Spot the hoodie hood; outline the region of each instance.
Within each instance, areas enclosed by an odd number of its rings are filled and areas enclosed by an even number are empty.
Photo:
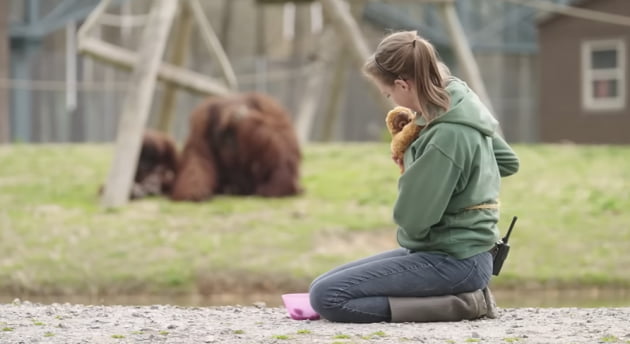
[[[498,122],[479,98],[468,86],[465,82],[452,76],[446,88],[450,98],[450,106],[449,110],[440,115],[428,125],[431,126],[440,123],[454,123],[471,127],[488,136],[493,136],[498,127]],[[415,122],[421,126],[427,125],[426,120],[422,117],[418,117]]]

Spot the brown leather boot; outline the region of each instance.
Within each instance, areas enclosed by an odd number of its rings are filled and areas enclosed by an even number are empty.
[[[493,319],[497,318],[499,314],[498,311],[494,297],[491,292],[489,288],[490,287],[487,287],[483,289],[483,293],[486,304],[487,312],[486,317],[492,319]]]
[[[447,322],[476,319],[481,317],[487,315],[487,304],[482,289],[477,291],[458,294],[432,297],[389,297],[389,301],[391,313],[391,322]]]

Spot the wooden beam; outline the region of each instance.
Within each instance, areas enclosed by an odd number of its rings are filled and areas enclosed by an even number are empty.
[[[629,16],[612,13],[608,13],[600,11],[554,3],[548,1],[530,0],[526,1],[522,0],[503,0],[514,4],[531,7],[546,12],[569,16],[587,20],[597,21],[602,23],[625,26],[630,26],[630,18]]]
[[[189,6],[180,6],[180,11],[173,34],[173,45],[171,48],[171,62],[176,66],[180,67],[184,66],[189,48],[190,38],[192,30],[192,18]],[[159,111],[157,127],[160,130],[167,133],[170,132],[175,107],[177,86],[169,82],[166,84]]]
[[[354,61],[355,65],[362,67],[372,53],[360,31],[359,27],[352,16],[348,6],[342,0],[321,0],[322,6],[326,14],[331,20],[333,24],[339,31],[339,33],[345,44],[349,47],[351,55]]]
[[[138,54],[129,83],[128,89],[119,122],[114,158],[106,183],[101,203],[107,208],[122,206],[128,202],[129,194],[133,181],[141,146],[142,134],[145,129],[150,109],[152,96],[156,84],[159,67],[177,7],[179,1],[167,0],[154,0],[147,24],[143,31]]]
[[[112,0],[102,0],[94,9],[85,20],[83,24],[80,27],[77,33],[77,40],[80,44],[83,40],[87,39],[90,34],[94,29],[98,22],[100,16],[104,14],[111,1]]]
[[[219,64],[224,78],[228,86],[232,90],[238,90],[238,84],[234,71],[228,58],[221,45],[221,43],[210,23],[199,0],[188,0],[187,3],[190,7],[196,22],[201,32],[201,36],[210,54],[214,56]]]
[[[195,93],[203,95],[225,95],[231,92],[220,82],[199,73],[167,63],[162,63],[158,69],[158,79],[163,81],[172,83],[182,88]],[[95,59],[122,69],[129,70],[133,68],[135,62],[138,58],[137,54],[123,48],[92,38],[87,38],[80,41],[79,49],[81,53],[89,55]]]
[[[477,94],[481,100],[488,108],[493,115],[500,117],[494,111],[487,92],[477,64],[457,14],[454,3],[445,3],[440,6],[446,25],[446,29],[450,37],[452,47],[454,51],[458,61],[461,65],[465,80],[471,85],[471,87]]]
[[[354,64],[360,71],[371,54],[371,50],[368,46],[367,43],[362,35],[358,26],[351,14],[349,8],[340,0],[321,0],[322,6],[326,14],[338,30],[343,42],[348,48]],[[374,83],[370,82],[371,87],[368,89],[372,90],[374,97],[378,102],[385,113],[395,105],[390,100],[382,95],[377,87]]]

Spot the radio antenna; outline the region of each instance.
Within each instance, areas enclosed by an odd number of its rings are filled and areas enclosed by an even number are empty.
[[[502,239],[504,243],[507,243],[511,234],[511,233],[516,221],[517,221],[517,216],[514,216],[510,225],[507,233],[506,236]]]

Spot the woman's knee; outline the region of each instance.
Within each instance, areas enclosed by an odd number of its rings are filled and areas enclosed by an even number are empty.
[[[325,287],[323,282],[322,284],[322,280],[317,280],[312,283],[309,290],[309,296],[311,305],[319,314],[324,305],[324,300],[328,298],[326,285]]]
[[[328,279],[321,279],[312,283],[309,292],[310,303],[313,309],[326,319],[329,319],[330,313],[341,307],[341,306],[345,300],[339,295],[338,288],[335,288],[334,280],[333,282]]]

